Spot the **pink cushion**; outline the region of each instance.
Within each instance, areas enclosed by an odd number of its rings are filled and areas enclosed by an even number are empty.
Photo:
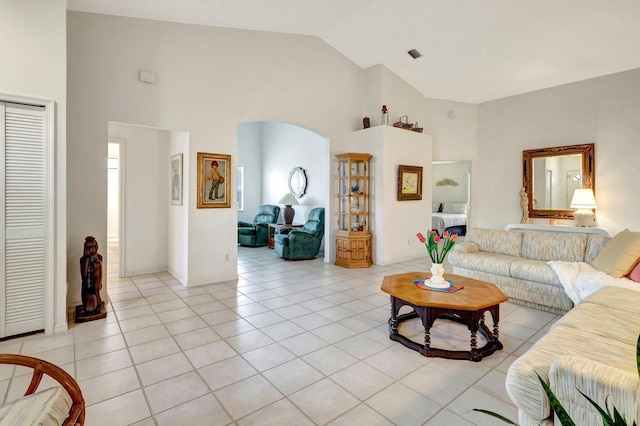
[[[640,263],[638,263],[632,270],[628,275],[627,277],[632,280],[636,282],[640,282]]]

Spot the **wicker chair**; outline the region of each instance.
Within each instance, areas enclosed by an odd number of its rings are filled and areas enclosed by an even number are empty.
[[[54,387],[35,394],[44,373],[57,381],[68,394],[70,400],[63,394],[62,400],[58,406],[68,407],[68,414],[62,413],[59,420],[61,425],[68,426],[74,426],[83,425],[85,420],[85,402],[80,388],[76,381],[65,371],[59,367],[44,360],[28,356],[9,354],[0,354],[0,364],[17,365],[34,369],[31,381],[23,397],[0,406],[0,425],[8,425],[23,424],[25,418],[28,414],[37,413],[39,408],[35,398],[46,393],[51,393],[42,398],[48,402],[56,398],[55,394],[60,388]],[[31,402],[22,404],[27,398],[32,398]],[[49,417],[50,422],[53,417]]]

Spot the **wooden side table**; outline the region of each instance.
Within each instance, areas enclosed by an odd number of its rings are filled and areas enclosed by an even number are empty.
[[[297,228],[302,228],[305,224],[268,224],[268,242],[267,247],[273,249],[275,244],[275,234],[279,233],[280,228],[284,227]]]

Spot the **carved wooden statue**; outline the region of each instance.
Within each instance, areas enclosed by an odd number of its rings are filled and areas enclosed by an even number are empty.
[[[102,306],[102,301],[100,295],[100,291],[102,287],[102,257],[98,252],[98,244],[93,236],[86,236],[84,246],[84,254],[80,259],[80,267],[82,279],[82,290],[81,294],[84,313],[86,316],[99,314]]]
[[[523,187],[522,189],[521,187],[520,194],[520,203],[522,210],[522,216],[521,223],[524,224],[528,224],[529,222],[529,212],[528,208],[529,204],[528,195]]]

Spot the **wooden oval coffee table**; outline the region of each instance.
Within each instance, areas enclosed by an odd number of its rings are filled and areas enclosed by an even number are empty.
[[[390,339],[401,343],[427,357],[439,357],[451,359],[464,359],[474,361],[478,361],[504,347],[498,339],[499,304],[509,299],[495,285],[474,279],[446,273],[444,278],[465,287],[463,289],[452,293],[422,289],[414,285],[414,281],[429,278],[431,274],[424,272],[413,272],[384,277],[381,289],[391,296],[391,316],[389,320]],[[469,351],[440,349],[431,346],[430,329],[438,318],[450,320],[467,325],[471,334]],[[424,345],[413,341],[398,333],[398,323],[416,317],[420,318],[425,329]],[[484,323],[484,312],[491,312],[494,324],[492,332]],[[487,344],[480,348],[477,347],[477,331],[487,338]],[[400,308],[406,305],[412,307],[414,312],[398,315]]]

